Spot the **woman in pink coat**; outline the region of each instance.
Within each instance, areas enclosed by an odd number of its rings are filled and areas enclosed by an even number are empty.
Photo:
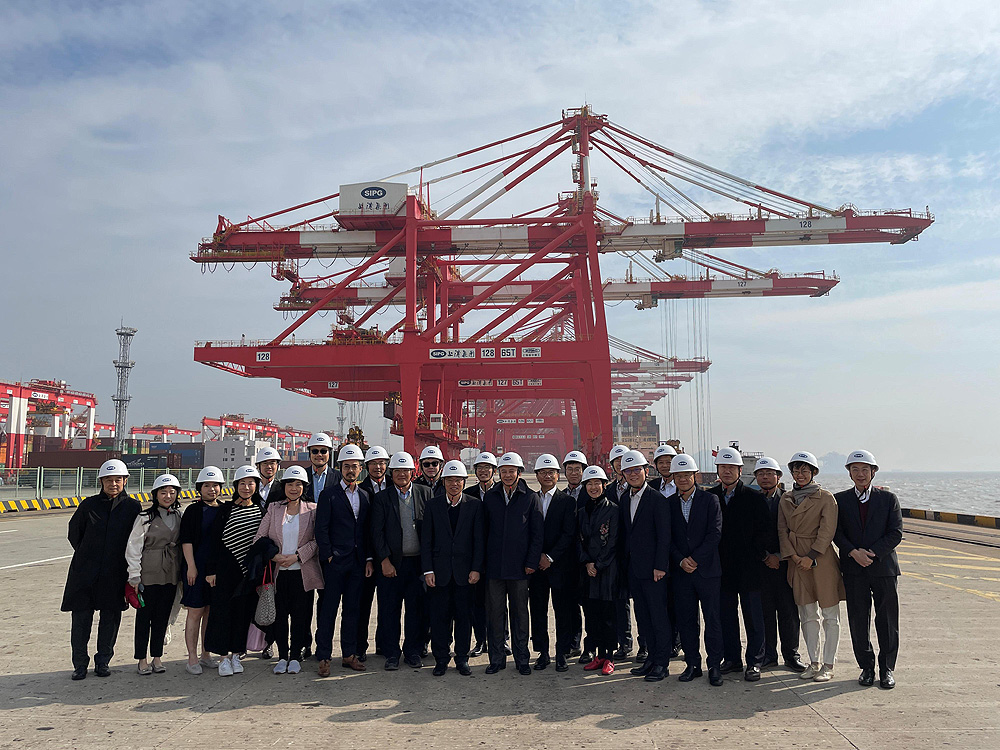
[[[281,551],[272,558],[275,572],[275,600],[277,617],[273,626],[273,637],[278,649],[279,659],[274,668],[274,674],[299,673],[303,649],[310,644],[314,591],[323,588],[324,583],[318,559],[314,532],[316,503],[302,500],[309,479],[307,472],[300,467],[294,466],[284,471],[281,482],[284,502],[270,504],[254,540],[269,537]]]

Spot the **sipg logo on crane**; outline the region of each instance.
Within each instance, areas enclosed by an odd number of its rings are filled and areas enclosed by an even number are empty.
[[[387,192],[384,188],[376,186],[370,186],[362,189],[361,194],[362,198],[373,200],[380,199],[386,196]]]

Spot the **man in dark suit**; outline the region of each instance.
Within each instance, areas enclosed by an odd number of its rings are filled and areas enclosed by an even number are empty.
[[[723,526],[720,553],[722,568],[722,584],[720,607],[725,657],[721,667],[722,674],[744,671],[739,623],[740,609],[747,635],[745,681],[759,681],[764,657],[764,622],[761,598],[762,579],[767,548],[768,511],[761,493],[746,486],[740,479],[744,459],[736,448],[725,448],[718,451],[715,461],[720,483],[711,490],[719,499],[723,517]]]
[[[616,635],[618,643],[618,648],[613,655],[615,662],[627,659],[632,649],[633,644],[632,625],[632,615],[629,599],[624,597],[616,601]],[[614,445],[609,454],[609,460],[612,470],[612,478],[606,488],[605,494],[615,505],[620,505],[622,497],[629,493],[629,486],[621,472],[621,465],[622,457],[630,450],[627,445]],[[589,663],[592,659],[592,655],[585,649],[580,659],[580,663]],[[640,633],[638,639],[640,653],[646,652],[644,636]]]
[[[469,655],[476,657],[486,652],[487,644],[486,578],[484,573],[473,587],[473,607],[472,624],[476,642]],[[482,501],[487,493],[495,484],[495,478],[497,466],[497,459],[495,455],[489,452],[481,452],[474,461],[473,466],[477,483],[466,489],[465,494]],[[506,655],[511,653],[505,635],[504,647]]]
[[[378,579],[378,628],[382,635],[380,645],[386,658],[385,670],[397,671],[401,652],[407,666],[420,669],[427,615],[421,561],[420,535],[426,502],[432,497],[429,488],[413,482],[414,462],[408,453],[398,452],[388,462],[392,485],[375,497],[371,517],[371,536]],[[400,648],[401,617],[406,603],[402,652]]]
[[[803,673],[808,666],[802,662],[798,652],[800,620],[792,589],[788,582],[788,561],[781,559],[777,527],[779,503],[783,492],[779,480],[783,473],[777,461],[769,457],[762,457],[755,463],[754,476],[768,506],[767,553],[763,574],[761,596],[764,621],[765,653],[763,667],[778,664],[778,642],[780,637],[781,652],[786,666],[794,672]]]
[[[555,643],[556,671],[568,671],[567,657],[575,630],[574,609],[577,605],[577,583],[579,576],[579,565],[576,544],[576,500],[570,495],[555,488],[559,478],[559,463],[555,456],[543,453],[535,462],[535,474],[540,486],[539,503],[543,519],[543,546],[537,569],[529,578],[529,599],[532,645],[539,654],[534,666],[536,670],[545,669],[551,662],[549,647],[548,616],[550,591],[555,618],[556,639]]]
[[[444,495],[445,489],[440,474],[445,461],[441,450],[436,446],[427,446],[420,452],[420,464],[421,474],[412,481],[417,484],[430,488],[432,496]]]
[[[632,669],[633,674],[644,676],[646,681],[660,681],[667,676],[672,640],[672,628],[667,607],[667,578],[669,571],[671,532],[669,511],[665,497],[646,483],[647,458],[639,451],[628,451],[621,458],[621,470],[629,487],[620,500],[622,546],[625,568],[628,572],[628,588],[634,604],[638,628],[645,638],[649,656],[643,664]]]
[[[422,529],[422,565],[431,615],[432,648],[435,660],[434,676],[442,676],[446,673],[454,628],[456,669],[464,676],[472,675],[468,661],[471,643],[472,587],[479,582],[483,568],[485,553],[482,501],[463,494],[467,471],[461,461],[448,461],[442,471],[442,479],[446,492],[445,496],[431,498],[425,507]]]
[[[342,666],[358,671],[365,671],[365,665],[358,659],[356,642],[362,581],[373,574],[372,562],[368,552],[370,498],[357,484],[361,471],[363,454],[357,446],[346,444],[339,451],[341,479],[332,485],[328,484],[319,496],[316,513],[315,534],[325,582],[323,599],[320,604],[316,641],[316,656],[319,662],[319,677],[329,676],[333,633],[338,609],[343,601],[341,628]]]
[[[705,622],[705,641],[710,685],[721,686],[723,682],[720,666],[723,656],[723,641],[719,609],[722,569],[719,553],[723,522],[718,497],[696,487],[697,465],[691,456],[682,453],[672,458],[670,467],[676,491],[667,499],[671,512],[671,559],[674,565],[672,578],[677,617],[676,628],[680,630],[687,667],[679,677],[680,682],[689,682],[702,676],[698,618],[698,603]]]
[[[871,609],[874,602],[876,631],[879,647],[878,660],[880,688],[891,689],[895,686],[894,672],[899,644],[899,609],[897,583],[900,570],[895,549],[902,539],[902,517],[899,502],[894,493],[871,486],[878,466],[874,456],[866,450],[856,450],[849,455],[846,465],[855,486],[835,495],[838,505],[838,529],[834,539],[839,551],[846,594],[849,624],[855,656],[862,671],[858,683],[867,687],[873,684],[876,659],[870,636]]]
[[[486,540],[486,565],[488,577],[487,602],[490,664],[485,673],[494,674],[507,667],[503,644],[508,608],[511,614],[510,629],[515,663],[521,675],[530,675],[532,671],[528,646],[528,578],[537,568],[543,545],[543,521],[536,493],[528,489],[519,479],[524,467],[522,459],[517,453],[510,452],[503,455],[498,463],[501,482],[487,493],[484,501]]]
[[[365,454],[366,477],[358,484],[372,500],[381,492],[388,488],[387,470],[390,456],[383,446],[372,446]],[[357,641],[360,661],[366,662],[369,639],[371,612],[375,596],[377,577],[374,575],[365,579],[363,583],[360,603]],[[381,649],[380,632],[376,626],[375,642],[376,646],[376,653],[382,653]]]

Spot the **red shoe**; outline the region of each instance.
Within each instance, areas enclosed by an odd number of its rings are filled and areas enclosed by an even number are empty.
[[[603,675],[610,675],[614,673],[615,669],[615,664],[609,659],[605,660],[603,666],[601,670]]]
[[[587,671],[595,671],[601,669],[607,660],[594,656],[596,657],[583,668]]]

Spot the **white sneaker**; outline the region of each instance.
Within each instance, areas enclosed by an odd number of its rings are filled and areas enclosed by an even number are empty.
[[[818,682],[822,682],[831,681],[833,674],[833,668],[824,666],[823,665],[813,678],[814,681]]]
[[[218,667],[218,672],[220,676],[232,676],[234,673],[234,669],[232,664],[229,658],[223,658]]]
[[[199,662],[201,666],[214,669],[218,668],[221,662],[210,655],[207,659],[203,657]]]
[[[193,665],[189,663],[185,667],[187,673],[194,675],[200,675],[203,673],[203,669],[200,663],[196,663]]]
[[[812,679],[819,673],[821,669],[821,665],[817,663],[818,664],[810,664],[808,668],[803,672],[798,675],[802,679]]]
[[[288,672],[288,662],[284,659],[280,659],[274,667],[273,672],[276,674],[282,674]]]
[[[301,666],[298,660],[292,660],[288,663],[287,672],[293,674],[298,674],[301,670]]]
[[[230,659],[233,674],[234,673],[239,674],[244,672],[244,669],[241,663],[238,655],[234,653]]]

